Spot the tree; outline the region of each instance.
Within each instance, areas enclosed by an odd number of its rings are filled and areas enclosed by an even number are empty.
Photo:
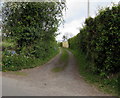
[[[66,33],[64,34],[62,39],[64,40],[62,41],[67,41],[69,38],[73,37],[73,34],[71,33]]]
[[[67,36],[63,35],[63,39],[62,37],[63,41],[65,41],[67,40]]]
[[[65,2],[6,2],[5,4],[4,2],[3,13],[2,11],[4,19],[3,17],[4,29],[3,27],[4,33],[8,36],[5,36],[15,40],[17,44],[16,46],[16,50],[19,54],[22,50],[27,51],[28,51],[27,55],[29,53],[33,54],[37,54],[36,52],[37,50],[37,53],[39,48],[39,51],[43,51],[48,52],[50,48],[51,47],[55,47],[53,46],[55,45],[51,46],[52,41],[54,44],[55,40],[55,32],[57,31],[58,27],[62,21],[62,12],[65,7]]]

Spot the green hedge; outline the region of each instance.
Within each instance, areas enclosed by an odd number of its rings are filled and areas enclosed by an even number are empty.
[[[57,34],[56,33],[58,29],[59,26],[63,20],[63,15],[62,13],[65,8],[65,2],[4,2],[2,7],[3,7],[2,13],[3,19],[2,18],[3,26],[2,33],[3,31],[2,38],[4,39],[2,39],[5,44],[6,41],[6,47],[4,44],[3,55],[3,70],[18,70],[24,68],[29,68],[34,66],[34,62],[38,61],[41,62],[46,60],[55,54],[58,50],[58,46],[56,41],[55,38]],[[11,44],[13,43],[14,45]]]
[[[4,51],[2,55],[2,71],[15,71],[23,69],[32,68],[37,67],[35,66],[40,66],[48,61],[52,58],[57,54],[58,54],[59,50],[57,49],[52,50],[54,49],[52,49],[50,50],[51,54],[50,52],[47,57],[43,58],[37,58],[33,56],[29,57],[31,56],[27,56],[23,54],[15,54],[17,53],[13,54],[12,55],[11,51]]]
[[[93,63],[87,68],[90,68],[95,72],[99,73],[104,76],[109,74],[112,73],[118,73],[120,70],[120,56],[119,58],[120,50],[120,14],[120,5],[113,5],[112,7],[108,7],[99,11],[98,15],[94,18],[92,18],[90,17],[85,20],[85,24],[83,28],[81,29],[79,34],[74,37],[69,39],[70,48],[72,49],[76,49],[83,52],[86,56],[86,59],[91,61]]]

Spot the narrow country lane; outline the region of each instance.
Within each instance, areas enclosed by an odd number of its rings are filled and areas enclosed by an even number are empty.
[[[64,70],[60,72],[52,72],[52,69],[56,66],[61,66],[60,64],[58,65],[58,63],[60,56],[62,52],[61,52],[54,58],[46,64],[42,66],[31,69],[26,69],[18,72],[23,73],[23,75],[17,75],[10,72],[4,72],[3,75],[2,79],[3,85],[3,93],[2,91],[3,96],[108,96],[108,95],[103,93],[98,90],[93,86],[85,82],[81,76],[80,76],[78,71],[77,71],[75,59],[73,55],[70,51],[67,50],[69,57],[68,64]]]

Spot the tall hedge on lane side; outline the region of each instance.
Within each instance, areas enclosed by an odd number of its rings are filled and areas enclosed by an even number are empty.
[[[3,67],[2,65],[3,70],[5,69],[9,70],[17,68],[17,69],[15,70],[24,68],[24,66],[27,68],[29,68],[30,64],[33,68],[32,64],[34,61],[35,63],[37,59],[40,59],[40,62],[45,61],[56,53],[58,52],[58,48],[57,43],[55,39],[57,30],[58,30],[58,26],[63,22],[63,11],[65,8],[65,1],[60,0],[59,2],[55,2],[54,0],[51,0],[51,2],[46,2],[46,0],[43,2],[4,2],[3,5],[2,10],[3,32],[3,43],[5,39],[7,43],[11,43],[12,42],[8,42],[8,39],[12,40],[15,44],[13,49],[12,47],[12,50],[8,50],[8,48],[4,49],[3,54]],[[7,54],[11,53],[10,54],[10,55]]]
[[[92,68],[94,72],[102,73],[102,75],[106,75],[112,73],[116,73],[120,71],[120,56],[119,58],[120,50],[120,14],[120,5],[114,5],[110,8],[111,7],[108,7],[99,11],[98,15],[94,18],[92,18],[90,17],[85,20],[85,26],[81,29],[79,34],[74,37],[70,39],[69,40],[70,48],[73,49],[77,48],[76,49],[83,52],[86,56],[86,58],[92,62],[92,65],[89,67]]]

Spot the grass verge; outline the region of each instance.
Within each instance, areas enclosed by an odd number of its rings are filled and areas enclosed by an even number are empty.
[[[15,71],[13,71],[9,73],[21,76],[27,76],[27,73],[23,72]]]
[[[58,64],[63,66],[56,67],[52,69],[52,72],[60,72],[60,71],[63,71],[66,67],[68,62],[68,57],[69,57],[68,52],[66,51],[66,49],[63,48],[61,49],[62,50],[62,53],[58,62]],[[62,65],[63,64],[63,65]]]
[[[97,87],[102,91],[112,95],[115,96],[119,96],[120,98],[120,91],[119,93],[120,89],[120,80],[119,78],[120,74],[115,75],[112,77],[108,78],[104,78],[97,74],[94,74],[96,73],[89,71],[91,70],[86,67],[90,66],[91,62],[90,62],[85,59],[85,55],[77,50],[71,50],[70,48],[70,50],[74,55],[78,64],[77,63],[78,67],[78,68],[80,75],[82,75],[85,80],[89,83],[93,84]]]

